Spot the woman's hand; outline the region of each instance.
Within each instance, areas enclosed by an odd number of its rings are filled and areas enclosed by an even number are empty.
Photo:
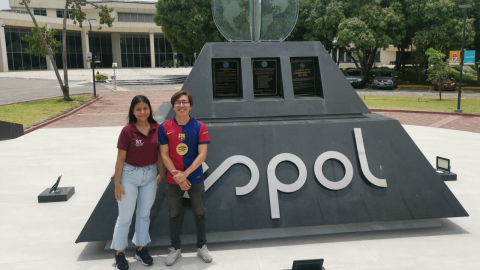
[[[163,175],[162,177],[159,173],[159,175],[157,175],[157,188],[161,182],[163,178]]]
[[[122,195],[126,196],[126,193],[125,193],[122,185],[120,184],[116,184],[115,187],[115,198],[117,201],[121,201],[121,195],[124,194]]]

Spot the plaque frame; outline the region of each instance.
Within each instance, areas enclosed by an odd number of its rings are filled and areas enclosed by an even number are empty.
[[[268,57],[264,58],[251,58],[252,79],[252,83],[254,95],[255,98],[262,97],[280,97],[284,98],[283,87],[283,82],[281,70],[280,58],[275,58]],[[276,90],[275,94],[255,94],[255,82],[254,63],[257,62],[262,62],[265,61],[275,61],[276,75],[275,73]]]
[[[211,63],[212,71],[212,91],[213,97],[214,99],[225,98],[242,98],[243,94],[242,88],[241,63],[241,59],[237,58],[213,58]],[[237,66],[237,80],[238,82],[237,86],[237,90],[235,94],[231,94],[217,95],[216,92],[215,68],[215,64],[219,62],[236,62]]]
[[[321,81],[320,68],[318,60],[318,57],[313,56],[311,57],[291,57],[290,60],[290,65],[292,73],[292,87],[294,92],[294,96],[295,98],[304,97],[308,97],[317,96],[323,98],[323,89]],[[314,93],[312,94],[295,94],[294,84],[293,79],[293,72],[292,63],[299,62],[303,62],[306,61],[312,61],[313,63],[314,85]]]

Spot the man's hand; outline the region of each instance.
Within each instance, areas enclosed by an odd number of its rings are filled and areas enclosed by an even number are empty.
[[[191,185],[191,183],[187,180],[182,181],[184,182],[179,183],[179,187],[183,190],[186,191],[190,189]]]
[[[172,172],[174,181],[179,184],[187,180],[188,174],[182,171],[174,170]]]

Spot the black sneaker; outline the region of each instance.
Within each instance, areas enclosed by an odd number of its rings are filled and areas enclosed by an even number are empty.
[[[116,269],[121,270],[128,270],[129,268],[128,262],[125,257],[125,255],[122,251],[121,253],[115,255],[115,259],[113,265]]]
[[[142,250],[138,250],[138,247],[137,249],[134,258],[138,261],[139,261],[145,266],[149,266],[153,264],[153,258],[150,256],[146,247],[142,247],[144,248]]]

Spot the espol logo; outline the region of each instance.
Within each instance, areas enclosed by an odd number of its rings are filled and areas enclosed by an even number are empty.
[[[292,193],[298,190],[305,184],[307,177],[307,170],[303,161],[298,157],[290,153],[281,153],[272,158],[267,167],[267,175],[271,215],[271,219],[279,219],[280,215],[278,197],[278,191],[288,193]],[[331,190],[340,190],[348,186],[352,180],[354,173],[351,161],[342,153],[335,151],[328,151],[319,155],[314,164],[314,173],[318,182],[323,186]],[[259,169],[255,162],[246,156],[236,155],[226,159],[204,182],[206,191],[231,167],[236,164],[242,164],[248,167],[251,173],[251,178],[247,185],[240,187],[236,187],[236,195],[239,196],[247,195],[257,187],[259,180]],[[387,183],[386,179],[381,179],[374,176],[369,169],[361,128],[354,128],[355,139],[361,170],[367,180],[372,184],[379,187],[387,187]],[[299,175],[296,181],[291,184],[285,184],[280,182],[275,175],[275,170],[278,164],[285,161],[292,162],[298,169]],[[335,159],[342,163],[345,169],[345,173],[344,178],[337,182],[333,182],[329,180],[323,175],[322,168],[323,164],[330,159]],[[203,163],[203,172],[207,171],[209,167],[206,163]],[[185,197],[189,197],[186,193]]]

